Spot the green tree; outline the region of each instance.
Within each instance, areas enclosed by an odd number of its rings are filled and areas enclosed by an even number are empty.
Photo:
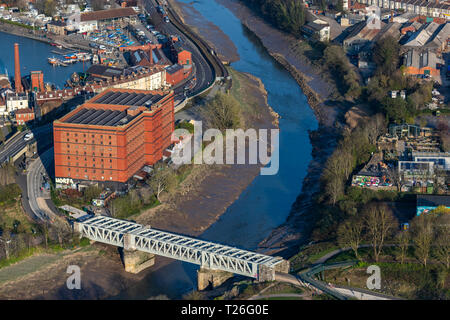
[[[399,58],[400,46],[398,42],[393,36],[387,36],[382,38],[376,42],[373,51],[373,59],[377,66],[377,73],[385,74],[389,76],[393,74],[397,69],[399,62]]]
[[[409,114],[406,101],[399,97],[394,99],[389,97],[385,97],[381,102],[382,107],[385,113],[390,120],[395,122],[396,123],[404,123],[407,118]]]

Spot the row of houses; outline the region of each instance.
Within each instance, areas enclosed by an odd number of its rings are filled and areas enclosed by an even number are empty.
[[[360,3],[370,6],[376,6],[380,8],[394,10],[403,10],[406,12],[413,13],[419,15],[423,15],[431,17],[440,17],[445,19],[450,20],[450,4],[447,2],[442,2],[438,0],[433,1],[421,0],[356,0]]]
[[[93,32],[91,31],[102,29],[103,26],[112,25],[119,27],[125,26],[129,24],[134,24],[138,21],[137,14],[138,14],[132,7],[127,7],[123,8],[119,8],[89,12],[75,13],[67,17],[66,21],[62,20],[53,21],[47,24],[47,30],[52,33],[63,36],[68,33],[75,32],[82,33]]]

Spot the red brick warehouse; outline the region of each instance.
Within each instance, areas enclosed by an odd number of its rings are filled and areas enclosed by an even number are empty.
[[[174,130],[174,96],[173,91],[155,91],[116,89],[108,89],[93,98],[53,123],[54,127],[55,177],[72,179],[76,181],[97,181],[126,182],[145,165],[152,165],[161,159],[164,151],[171,143],[171,135]]]

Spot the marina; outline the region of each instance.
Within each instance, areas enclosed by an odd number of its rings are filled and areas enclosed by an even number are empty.
[[[52,53],[56,53],[62,56],[62,58],[57,58],[53,56],[52,57],[48,57],[48,63],[52,65],[53,66],[62,66],[66,67],[70,64],[73,64],[79,62],[88,62],[92,60],[94,60],[91,54],[83,52],[75,53],[63,53],[52,50]]]

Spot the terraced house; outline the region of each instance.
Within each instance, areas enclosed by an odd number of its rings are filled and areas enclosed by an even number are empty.
[[[445,18],[450,20],[450,4],[447,2],[436,0],[429,0],[431,1],[423,0],[356,0],[360,3],[377,6],[381,8],[396,10],[402,9],[406,12],[411,12],[416,14],[423,15],[431,17],[438,17]]]

